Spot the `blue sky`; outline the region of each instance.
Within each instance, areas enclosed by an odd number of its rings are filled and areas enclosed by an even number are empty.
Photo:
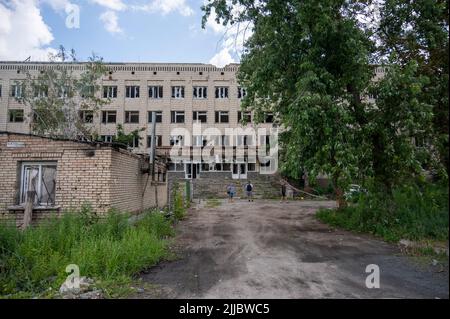
[[[30,56],[35,60],[46,60],[49,53],[53,52],[62,44],[68,49],[74,48],[80,60],[84,60],[94,52],[103,57],[105,61],[124,62],[189,62],[212,63],[220,66],[239,61],[239,45],[237,52],[234,44],[232,30],[226,31],[225,27],[218,25],[210,18],[205,31],[201,27],[202,14],[200,7],[205,0],[33,0],[0,0],[0,60],[23,60]]]

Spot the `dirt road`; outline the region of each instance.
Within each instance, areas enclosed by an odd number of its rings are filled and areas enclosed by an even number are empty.
[[[421,265],[409,257],[401,255],[397,247],[371,237],[332,229],[316,220],[314,214],[318,207],[331,207],[335,203],[309,201],[280,203],[276,201],[256,201],[251,203],[239,200],[233,203],[222,202],[220,206],[212,208],[205,207],[205,202],[191,210],[187,218],[179,224],[176,242],[180,255],[179,259],[156,266],[143,275],[143,280],[159,287],[150,293],[141,294],[139,298],[437,298],[449,298],[448,268],[428,265]],[[380,289],[368,289],[365,284],[366,276],[365,269],[368,264],[377,264],[380,269]]]

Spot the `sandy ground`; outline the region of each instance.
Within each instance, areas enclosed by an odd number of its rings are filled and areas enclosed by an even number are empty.
[[[161,264],[148,270],[142,277],[143,281],[157,286],[149,292],[142,293],[136,298],[449,298],[448,267],[424,265],[409,257],[401,254],[397,247],[369,236],[332,229],[316,220],[313,213],[320,207],[333,207],[335,202],[300,201],[283,203],[260,200],[250,203],[243,200],[238,200],[233,203],[222,202],[220,206],[212,208],[205,207],[205,201],[190,210],[187,218],[178,225],[175,244],[179,259]],[[368,264],[377,264],[380,269],[380,289],[368,289],[365,284],[366,276],[365,269]]]

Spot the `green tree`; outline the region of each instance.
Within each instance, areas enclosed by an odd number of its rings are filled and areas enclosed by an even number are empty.
[[[412,1],[396,0],[386,0],[380,11],[380,22],[376,30],[379,46],[380,56],[389,57],[391,63],[403,66],[417,63],[417,74],[421,77],[427,77],[429,82],[422,86],[421,94],[417,98],[432,106],[433,116],[431,130],[426,137],[429,146],[428,150],[432,154],[436,153],[438,166],[448,178],[449,156],[449,146],[448,142],[449,128],[449,63],[449,2],[445,0],[416,0]]]
[[[286,174],[297,178],[305,168],[312,179],[320,173],[329,174],[337,191],[338,197],[342,197],[342,189],[358,175],[359,129],[356,125],[356,117],[365,110],[361,95],[368,84],[372,74],[369,57],[373,46],[365,30],[359,28],[356,18],[359,8],[346,1],[264,1],[257,5],[248,1],[233,1],[239,5],[240,10],[233,10],[233,6],[219,0],[210,2],[202,8],[205,12],[204,23],[213,8],[217,14],[219,23],[230,24],[252,21],[254,32],[246,44],[239,73],[239,80],[246,88],[248,93],[242,104],[243,109],[256,111],[256,120],[263,118],[265,112],[274,112],[285,129],[280,140],[282,151],[282,168]]]
[[[108,71],[101,57],[93,55],[86,64],[86,70],[79,75],[74,74],[71,63],[77,63],[74,51],[70,53],[71,61],[62,45],[58,54],[50,57],[50,62],[55,62],[55,66],[46,68],[35,77],[26,69],[26,79],[22,81],[17,81],[16,85],[21,86],[23,93],[15,98],[20,102],[29,106],[31,110],[30,115],[32,132],[41,135],[74,139],[95,139],[96,133],[92,125],[86,125],[79,116],[79,111],[83,110],[95,112],[99,111],[100,107],[109,103],[110,101],[97,97],[101,87],[99,81]]]

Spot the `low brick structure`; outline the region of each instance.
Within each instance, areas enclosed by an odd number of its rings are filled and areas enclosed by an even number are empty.
[[[147,173],[149,165],[148,160],[116,145],[105,143],[93,143],[53,139],[23,134],[0,132],[0,220],[15,220],[19,225],[22,219],[24,203],[26,196],[26,190],[31,186],[36,190],[37,194],[33,216],[34,220],[70,210],[77,210],[84,204],[89,204],[97,213],[102,214],[113,208],[123,211],[134,212],[139,212],[145,209],[157,206],[161,207],[167,205],[167,182],[152,182]]]

